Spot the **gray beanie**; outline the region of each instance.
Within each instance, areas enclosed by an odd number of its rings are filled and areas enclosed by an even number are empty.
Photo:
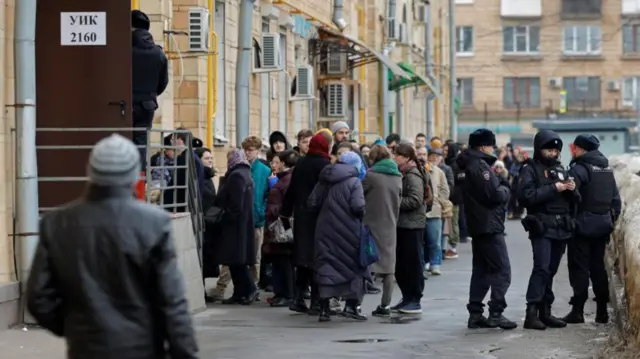
[[[342,121],[338,121],[334,123],[330,126],[330,129],[333,134],[334,134],[340,130],[341,129],[345,128],[348,130],[350,130],[349,126],[346,122]]]
[[[93,148],[90,155],[88,167],[88,176],[90,182],[101,186],[112,187],[133,185],[137,181],[140,168],[140,154],[137,148],[132,141],[118,134],[113,134],[108,137],[101,139]]]

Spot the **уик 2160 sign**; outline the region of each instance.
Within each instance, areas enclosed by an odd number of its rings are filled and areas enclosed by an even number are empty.
[[[106,46],[106,12],[61,12],[61,46]]]

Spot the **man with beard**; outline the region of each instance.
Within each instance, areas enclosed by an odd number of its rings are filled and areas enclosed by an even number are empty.
[[[518,199],[527,211],[527,216],[522,221],[523,227],[529,234],[533,255],[533,267],[526,295],[527,307],[524,328],[528,329],[543,330],[548,327],[555,328],[565,327],[567,323],[551,315],[551,307],[555,298],[552,288],[553,280],[565,251],[567,242],[573,235],[574,192],[576,185],[560,163],[559,158],[563,144],[561,139],[555,132],[548,130],[541,130],[534,136],[534,152],[533,159],[528,159],[524,164],[518,176]]]

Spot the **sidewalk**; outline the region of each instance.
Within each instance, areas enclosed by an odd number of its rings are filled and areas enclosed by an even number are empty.
[[[518,322],[519,328],[509,332],[488,329],[471,331],[466,328],[467,313],[465,308],[470,274],[470,244],[461,244],[460,259],[444,261],[442,277],[429,277],[422,302],[424,313],[421,317],[389,320],[371,318],[365,323],[355,323],[340,319],[322,324],[317,322],[317,318],[293,313],[286,309],[269,307],[263,302],[248,307],[215,305],[195,317],[202,359],[252,359],[379,358],[401,358],[466,359],[475,358],[512,359],[586,359],[595,356],[605,343],[608,335],[608,326],[597,325],[593,322],[595,305],[590,301],[586,308],[587,323],[560,329],[550,329],[540,332],[521,329],[524,312],[524,296],[532,263],[529,242],[518,221],[510,221],[508,225],[508,238],[513,274],[512,285],[508,295],[509,306],[504,315]],[[5,359],[64,359],[64,342],[36,329],[28,331],[12,330],[0,333],[0,358]],[[565,261],[555,280],[556,295],[555,315],[564,315],[568,310],[568,300],[571,295]],[[368,315],[378,303],[379,296],[366,296],[362,311]],[[369,339],[367,343],[357,342],[362,339]]]

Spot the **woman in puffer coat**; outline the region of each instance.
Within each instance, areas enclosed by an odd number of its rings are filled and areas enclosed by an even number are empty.
[[[357,320],[366,320],[366,317],[359,313],[358,306],[365,292],[365,280],[368,276],[368,268],[360,265],[360,241],[365,205],[362,183],[358,178],[360,164],[352,165],[347,163],[358,163],[360,157],[355,152],[346,152],[340,156],[338,162],[323,169],[318,183],[309,197],[308,202],[309,209],[319,211],[315,234],[316,247],[314,269],[321,305],[319,321],[323,322],[330,321],[330,298],[339,297],[346,299],[345,309],[339,314]]]

